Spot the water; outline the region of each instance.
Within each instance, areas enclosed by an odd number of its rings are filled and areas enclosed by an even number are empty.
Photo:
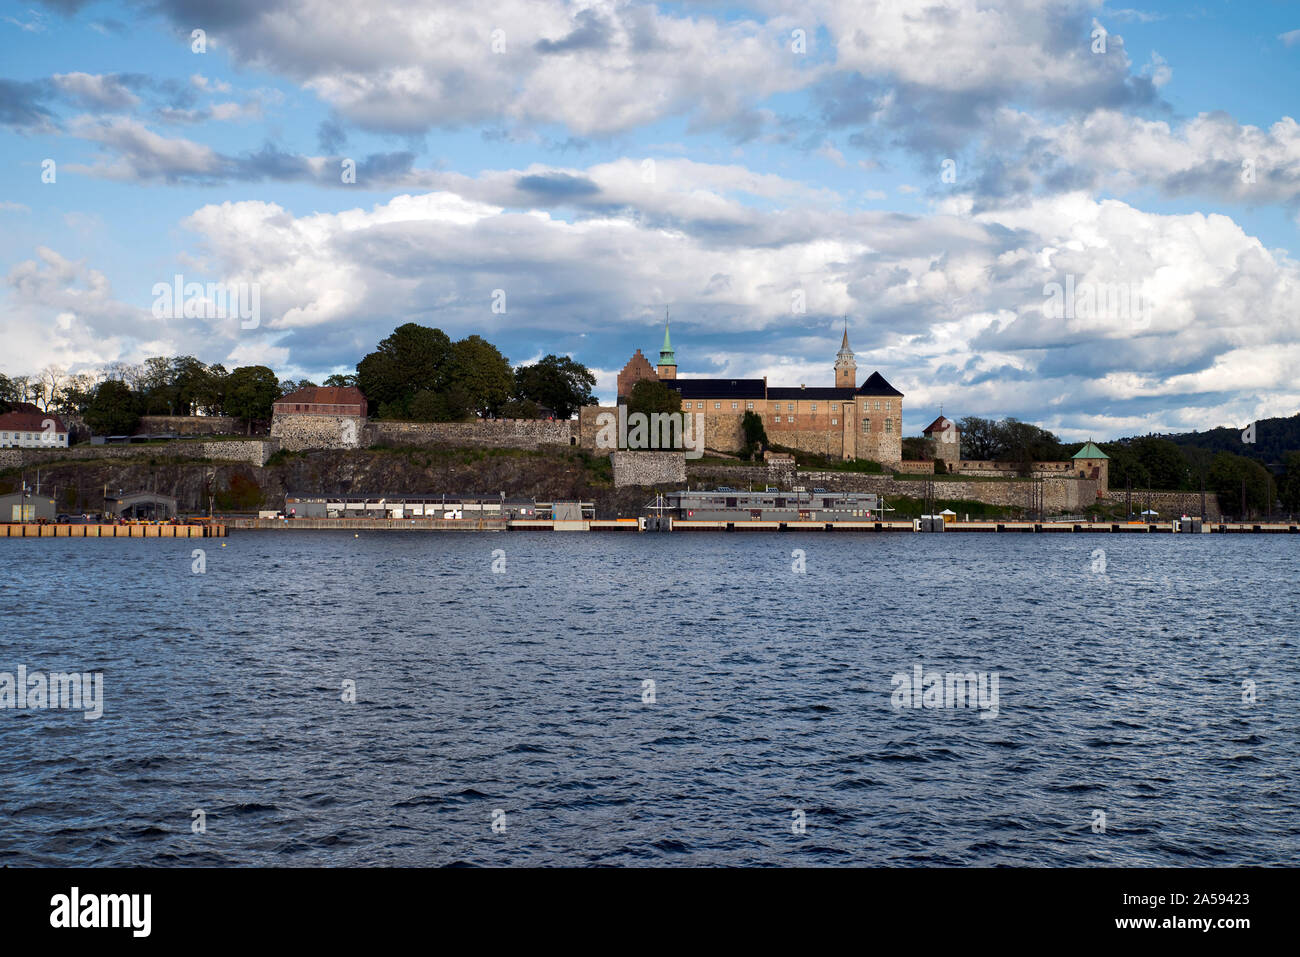
[[[74,711],[0,710],[0,865],[664,865],[1283,865],[1300,859],[1295,591],[1300,540],[1281,536],[733,534],[622,535],[245,532],[224,541],[0,539],[0,559],[10,583],[0,613],[0,671],[102,671],[105,714],[90,722]],[[932,670],[998,673],[1001,698],[996,719],[968,709],[894,709],[891,678],[919,663]],[[206,550],[206,573],[192,573],[194,547]],[[357,703],[340,701],[344,680],[356,681]],[[792,549],[805,550],[806,574],[793,573]],[[505,549],[505,573],[492,574],[493,549]],[[1243,702],[1243,681],[1255,682],[1255,704]],[[1105,833],[1094,833],[1095,811],[1105,812]]]

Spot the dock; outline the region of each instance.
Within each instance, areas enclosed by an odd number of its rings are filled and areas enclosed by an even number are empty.
[[[45,538],[54,537],[87,538],[201,538],[226,537],[226,526],[221,524],[198,523],[192,524],[157,524],[137,523],[117,524],[73,523],[31,523],[0,523],[0,538]]]

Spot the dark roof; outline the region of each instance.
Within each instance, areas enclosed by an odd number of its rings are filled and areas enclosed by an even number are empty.
[[[896,389],[885,380],[877,370],[855,391],[858,396],[888,396],[903,397],[904,394]]]
[[[928,426],[922,430],[922,435],[927,435],[934,431],[946,431],[950,429],[960,432],[961,430],[956,424],[942,415],[940,415]]]
[[[675,379],[662,381],[667,387],[677,390],[683,399],[764,399],[766,392],[766,383],[764,379]]]
[[[56,433],[67,432],[67,428],[58,416],[50,413],[23,411],[12,411],[0,415],[0,430],[43,432],[45,420],[53,420]]]
[[[773,387],[768,389],[767,396],[770,400],[825,399],[835,399],[852,400],[855,394],[853,388],[817,387],[812,388],[790,387]]]
[[[365,405],[365,397],[359,388],[352,386],[350,387],[306,387],[285,395],[275,401],[278,403],[334,405]]]

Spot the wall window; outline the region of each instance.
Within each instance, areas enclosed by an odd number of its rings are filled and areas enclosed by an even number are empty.
[[[833,426],[838,425],[838,419],[833,417],[832,417],[831,421],[831,425]]]
[[[795,404],[792,402],[787,405],[788,411],[793,412],[795,409]]]
[[[782,420],[780,415],[776,415],[775,418],[775,422],[779,424]]]
[[[733,410],[737,410],[738,408],[738,403],[733,401],[731,404],[731,409]]]
[[[795,424],[795,420],[796,421],[794,416],[790,416],[789,419],[789,424]]]
[[[892,433],[892,418],[885,418],[885,433]]]
[[[754,404],[751,400],[745,404],[747,405],[746,406],[747,410],[753,410],[754,408]]]
[[[870,419],[865,417],[862,421],[862,432],[865,434],[870,432]]]
[[[885,410],[890,411],[892,407],[892,399],[885,399]]]
[[[881,405],[879,399],[875,400],[874,408],[875,410],[879,410],[881,409]]]
[[[838,403],[832,403],[830,406],[830,410],[832,413],[836,413],[839,411],[839,407]]]
[[[719,402],[715,402],[714,406],[716,411],[721,409],[721,403]]]
[[[817,403],[813,402],[810,407],[810,411],[812,412],[816,412],[817,410]]]
[[[700,410],[704,409],[704,401],[700,401],[696,403],[696,408]]]

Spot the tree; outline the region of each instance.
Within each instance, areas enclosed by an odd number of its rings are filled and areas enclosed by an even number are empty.
[[[205,415],[220,415],[224,406],[228,373],[222,364],[216,363],[208,367],[203,378],[196,384],[194,398],[196,410]]]
[[[973,416],[966,416],[959,423],[962,434],[962,443],[966,458],[973,460],[991,460],[996,458],[1001,450],[1001,438],[998,434],[997,423],[991,420]]]
[[[744,445],[742,451],[742,458],[752,459],[766,447],[768,442],[762,417],[753,411],[746,411],[742,418],[742,431],[744,439]]]
[[[626,405],[629,415],[638,412],[646,414],[680,412],[682,408],[681,394],[655,379],[644,379],[635,383],[627,399]]]
[[[0,414],[9,411],[13,403],[18,401],[14,385],[7,375],[0,373]]]
[[[1241,511],[1243,481],[1245,486],[1246,511],[1259,510],[1269,506],[1270,473],[1259,463],[1251,459],[1228,452],[1220,452],[1213,458],[1207,479],[1207,488],[1218,494],[1221,508],[1229,514]],[[1248,516],[1240,515],[1242,521]]]
[[[931,461],[934,457],[934,440],[921,436],[918,437],[906,437],[902,439],[902,456],[904,460],[913,461]]]
[[[440,330],[406,322],[380,342],[376,350],[366,355],[357,365],[356,383],[373,406],[387,408],[399,417],[408,417],[409,403],[416,393],[425,390],[437,392],[445,391],[447,366],[452,352],[452,341]]]
[[[484,417],[495,414],[509,398],[514,386],[514,378],[508,359],[493,345],[478,335],[472,335],[453,344],[447,367],[447,387],[448,402],[453,413],[470,413]]]
[[[1279,490],[1282,503],[1289,513],[1294,514],[1300,511],[1300,451],[1291,451],[1284,455],[1285,476],[1279,483]]]
[[[323,385],[326,387],[351,387],[357,385],[357,376],[354,374],[332,374],[325,378]]]
[[[225,413],[243,421],[249,435],[254,421],[263,421],[271,418],[273,402],[280,397],[279,386],[275,373],[265,366],[236,367],[226,379],[225,398],[223,409]]]
[[[109,379],[99,384],[85,414],[86,425],[95,433],[102,435],[131,435],[140,421],[139,399],[129,386],[119,380]]]
[[[595,399],[592,391],[596,384],[596,378],[586,367],[567,356],[561,357],[549,354],[534,365],[522,365],[514,371],[514,397],[521,400],[530,400],[537,405],[551,408],[558,419],[569,419],[583,406],[595,404]]]

